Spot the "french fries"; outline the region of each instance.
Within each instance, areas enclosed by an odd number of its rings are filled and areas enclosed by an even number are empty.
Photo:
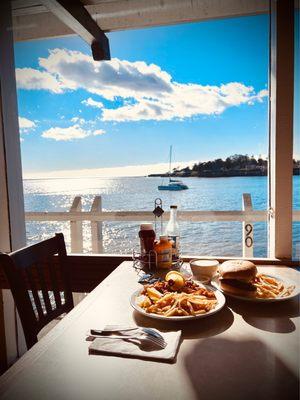
[[[280,281],[274,278],[272,278],[262,274],[258,274],[255,279],[253,284],[257,287],[256,298],[271,298],[286,297],[290,295],[296,287],[294,285],[286,286]]]
[[[193,293],[179,292],[166,292],[159,298],[150,298],[148,295],[149,287],[144,290],[144,294],[137,298],[137,304],[141,307],[148,313],[153,313],[167,317],[178,316],[195,316],[206,313],[215,308],[217,304],[217,300],[213,292],[199,287],[194,289]]]

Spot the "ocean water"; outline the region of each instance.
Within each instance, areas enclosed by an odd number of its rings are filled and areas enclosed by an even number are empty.
[[[154,209],[154,200],[159,197],[163,200],[163,209],[168,210],[171,204],[176,204],[180,210],[242,210],[242,193],[250,193],[252,197],[253,208],[259,210],[265,210],[267,206],[267,177],[201,178],[186,178],[182,180],[189,186],[189,190],[176,192],[158,191],[157,186],[162,183],[162,178],[150,177],[117,178],[46,179],[42,180],[24,180],[25,211],[68,211],[75,196],[82,195],[83,209],[89,211],[95,195],[102,195],[102,205],[104,211],[149,211]],[[200,223],[180,222],[181,238],[181,254],[199,255],[242,256],[242,223],[236,222],[206,222]],[[139,222],[103,222],[103,244],[105,253],[131,253],[133,248],[138,248],[138,238]],[[27,243],[31,244],[49,237],[56,232],[64,232],[68,251],[70,251],[70,233],[69,222],[26,222]],[[267,257],[267,223],[254,223],[254,257]],[[293,223],[293,245],[294,257],[299,256],[300,240],[300,223]],[[84,242],[84,252],[91,252],[90,222],[83,222]],[[296,176],[294,180],[294,188],[293,205],[295,209],[300,209],[300,177]]]

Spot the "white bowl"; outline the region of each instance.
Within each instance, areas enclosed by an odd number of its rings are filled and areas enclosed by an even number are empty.
[[[190,261],[190,266],[194,277],[198,280],[202,282],[209,282],[216,273],[218,269],[220,263],[216,260],[195,259]]]

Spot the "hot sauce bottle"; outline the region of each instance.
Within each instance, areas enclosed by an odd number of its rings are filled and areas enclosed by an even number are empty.
[[[160,238],[159,242],[155,243],[154,249],[156,253],[157,261],[157,268],[167,269],[171,267],[172,265],[172,244],[169,240],[168,236],[160,236]]]

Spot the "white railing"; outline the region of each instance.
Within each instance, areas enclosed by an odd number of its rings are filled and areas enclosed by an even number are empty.
[[[102,222],[107,221],[129,222],[137,221],[141,222],[146,221],[152,222],[154,218],[153,212],[149,211],[102,211],[102,201],[101,196],[95,196],[90,211],[82,211],[82,202],[80,196],[76,196],[68,212],[26,212],[25,217],[26,221],[38,221],[42,222],[47,221],[70,221],[71,252],[75,253],[83,252],[83,236],[82,221],[90,221],[91,226],[92,253],[103,253],[103,245]],[[253,210],[252,205],[251,195],[245,192],[242,197],[242,211],[179,211],[178,216],[179,220],[193,222],[225,222],[227,221],[242,222],[243,257],[253,257],[253,248],[254,244],[253,237],[253,222],[264,222],[268,220],[268,212],[263,210]],[[293,217],[294,221],[300,221],[300,211],[293,211]],[[164,212],[164,219],[167,220],[169,216],[169,212]]]

